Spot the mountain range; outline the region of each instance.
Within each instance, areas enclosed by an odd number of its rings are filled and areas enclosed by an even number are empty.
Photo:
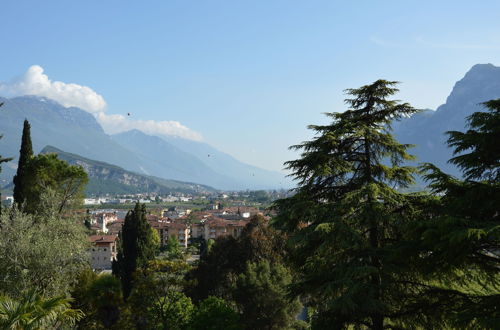
[[[122,168],[121,170],[146,176],[177,181],[184,181],[226,190],[290,188],[293,184],[281,173],[265,170],[241,162],[205,143],[185,139],[173,136],[152,136],[137,130],[133,130],[113,135],[107,135],[91,113],[75,107],[67,108],[50,99],[34,96],[24,96],[8,99],[0,97],[0,103],[5,103],[0,109],[0,133],[5,136],[0,141],[0,154],[4,157],[18,157],[23,121],[26,117],[30,122],[34,151],[39,152],[48,145],[58,149],[60,153],[66,152],[90,160],[102,162]],[[490,64],[476,64],[455,85],[445,103],[435,110],[427,110],[394,124],[394,134],[400,142],[417,145],[409,152],[417,156],[417,163],[430,161],[452,175],[459,175],[457,168],[447,162],[452,156],[452,150],[446,146],[446,131],[455,130],[463,131],[466,126],[466,117],[474,112],[484,110],[482,102],[500,98],[500,68]],[[17,159],[3,165],[1,176],[2,186],[10,183],[16,169]]]
[[[89,159],[83,157],[75,154],[65,152],[52,146],[47,146],[39,153],[46,154],[57,154],[58,158],[63,160],[72,165],[82,166],[88,175],[89,179],[86,189],[86,195],[102,196],[105,194],[120,194],[151,193],[166,194],[179,192],[192,194],[197,193],[212,193],[216,190],[211,187],[198,184],[165,179],[143,175],[128,171],[120,167],[102,162]]]
[[[291,184],[282,173],[265,170],[243,163],[203,142],[192,141],[181,138],[152,136],[136,130],[113,135],[107,135],[94,117],[89,113],[81,109],[73,107],[67,108],[50,99],[34,96],[24,96],[8,99],[0,97],[0,103],[5,103],[0,109],[0,131],[4,136],[0,143],[0,155],[7,157],[18,157],[23,119],[28,119],[31,125],[31,135],[35,152],[39,152],[48,145],[89,159],[106,162],[136,173],[172,180],[193,182],[225,190],[289,188]],[[0,177],[4,186],[11,181],[16,169],[17,159],[3,165]]]
[[[416,163],[431,162],[447,173],[460,177],[460,171],[453,165],[448,163],[453,151],[446,143],[448,137],[444,132],[451,131],[466,131],[466,118],[476,111],[484,111],[483,102],[500,98],[500,68],[490,64],[476,64],[454,86],[445,103],[434,110],[426,110],[394,125],[394,133],[399,142],[404,143],[414,144],[416,148],[412,148],[408,151],[417,157]]]

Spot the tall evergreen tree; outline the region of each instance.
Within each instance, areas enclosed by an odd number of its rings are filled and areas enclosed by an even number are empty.
[[[27,119],[25,118],[23,128],[21,145],[17,171],[13,179],[14,185],[14,192],[13,190],[14,199],[17,205],[22,206],[26,200],[26,196],[25,192],[27,179],[30,174],[27,170],[28,164],[33,155],[32,143],[30,133],[30,125]]]
[[[1,171],[1,164],[5,162],[7,162],[13,159],[11,158],[3,158],[0,154],[0,173]],[[2,210],[1,195],[1,186],[0,188],[0,215]],[[0,108],[3,104],[4,103],[0,103]],[[3,136],[4,135],[0,135],[0,140]]]
[[[302,151],[301,158],[286,163],[298,183],[294,196],[275,202],[279,214],[274,221],[275,226],[289,232],[291,237],[292,257],[301,276],[292,287],[292,292],[303,297],[309,305],[315,309],[313,326],[320,329],[342,328],[350,326],[382,329],[389,324],[393,326],[408,326],[412,322],[425,322],[417,319],[423,314],[409,307],[423,288],[414,277],[398,245],[404,237],[404,226],[417,216],[413,206],[421,197],[414,195],[405,195],[394,188],[407,188],[413,181],[414,168],[401,165],[406,160],[414,159],[405,151],[411,146],[398,143],[391,134],[391,122],[418,112],[408,104],[387,99],[398,91],[395,86],[397,82],[378,80],[372,84],[345,91],[353,97],[345,101],[352,108],[342,113],[327,113],[333,122],[329,125],[322,126],[312,125],[308,127],[317,133],[314,139],[290,148]]]
[[[128,298],[132,289],[133,283],[133,278],[135,271],[139,268],[144,268],[149,260],[155,259],[154,258],[157,247],[154,241],[151,227],[146,218],[146,206],[136,203],[135,208],[127,213],[120,235],[120,242],[117,259],[113,266],[113,273],[121,279],[124,298]]]
[[[450,161],[461,169],[465,179],[461,180],[447,175],[431,164],[423,166],[427,171],[426,178],[431,182],[430,186],[438,197],[432,215],[417,230],[420,247],[419,255],[425,271],[437,278],[446,280],[441,282],[443,289],[440,294],[441,306],[447,306],[443,312],[450,316],[453,327],[466,328],[496,328],[500,322],[500,279],[498,272],[500,265],[500,99],[485,102],[486,111],[475,113],[468,117],[469,129],[465,132],[449,131],[448,145],[455,148],[453,157]],[[448,282],[454,282],[455,286],[450,286]]]

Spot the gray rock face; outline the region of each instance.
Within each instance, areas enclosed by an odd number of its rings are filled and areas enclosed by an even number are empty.
[[[417,163],[430,162],[436,165],[446,172],[460,177],[460,173],[456,167],[447,162],[452,156],[452,150],[446,144],[447,136],[444,132],[455,130],[463,132],[466,128],[466,118],[473,113],[484,110],[482,103],[494,99],[500,98],[500,68],[490,64],[477,64],[472,67],[461,80],[456,83],[446,102],[435,111],[428,110],[394,125],[394,132],[398,140],[402,143],[407,143],[417,145],[409,152],[417,156]]]

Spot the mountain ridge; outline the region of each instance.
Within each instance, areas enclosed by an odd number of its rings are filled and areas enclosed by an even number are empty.
[[[5,137],[0,141],[0,153],[6,157],[14,157],[14,161],[4,164],[0,177],[2,187],[11,182],[16,169],[23,122],[26,117],[30,122],[34,151],[39,152],[45,145],[52,145],[60,149],[80,155],[89,159],[93,159],[116,165],[133,172],[165,178],[199,183],[209,185],[219,189],[232,190],[255,189],[273,189],[280,188],[280,183],[284,175],[280,173],[258,169],[242,163],[232,158],[230,166],[221,167],[218,172],[197,157],[193,156],[188,150],[184,150],[172,145],[165,149],[152,150],[145,144],[134,145],[129,143],[118,142],[116,136],[107,135],[92,114],[81,109],[73,107],[67,108],[48,98],[36,96],[22,96],[9,99],[0,97],[0,102],[5,103],[0,112],[0,131]],[[161,140],[165,144],[169,143],[167,139],[140,133],[148,139],[154,139],[158,144]],[[246,168],[248,172],[244,178],[240,170],[232,171],[231,166]],[[185,146],[193,146],[197,143],[184,142]],[[257,177],[250,177],[250,171],[257,173]],[[164,153],[168,153],[171,157],[159,157]],[[226,173],[237,173],[237,175],[226,175]]]
[[[52,100],[36,96],[23,96],[9,99],[0,97],[0,101],[5,103],[0,110],[0,132],[5,136],[0,142],[0,154],[5,157],[17,157],[21,136],[23,119],[28,118],[32,127],[32,136],[34,151],[39,152],[45,145],[53,145],[58,148],[81,156],[119,166],[128,171],[183,181],[195,182],[227,190],[289,188],[293,184],[281,173],[264,170],[254,166],[240,162],[233,157],[203,142],[192,141],[172,136],[152,136],[137,130],[128,131],[113,135],[107,135],[93,116],[89,113],[74,107],[67,108]],[[451,174],[459,176],[458,168],[446,162],[452,157],[452,150],[446,146],[447,137],[444,132],[452,130],[465,131],[466,117],[474,112],[484,110],[482,102],[500,98],[500,68],[490,64],[476,64],[455,84],[445,102],[434,111],[425,111],[394,124],[394,134],[400,142],[417,145],[409,152],[418,156],[418,162],[431,162]],[[0,177],[3,185],[9,183],[15,173],[17,160],[4,164]]]
[[[239,161],[230,155],[219,150],[203,142],[194,141],[172,136],[161,136],[161,137],[149,135],[138,130],[132,130],[112,135],[113,139],[118,142],[137,153],[142,154],[150,158],[155,158],[163,163],[167,162],[169,157],[171,167],[177,166],[178,170],[190,170],[191,175],[210,175],[210,181],[207,183],[214,186],[228,186],[239,187],[241,189],[271,189],[291,186],[287,179],[281,173],[265,170]],[[159,145],[157,150],[152,150],[147,147],[153,144]],[[164,154],[157,155],[159,150],[165,150]],[[256,185],[257,180],[262,183]],[[190,161],[184,161],[188,157]],[[184,151],[189,149],[189,153]]]
[[[161,194],[174,193],[209,193],[216,192],[216,189],[208,186],[190,182],[183,182],[175,180],[169,180],[141,174],[128,171],[118,166],[104,162],[90,159],[72,153],[66,152],[52,146],[46,146],[41,150],[40,154],[55,154],[61,159],[72,165],[81,166],[89,176],[89,183],[87,187],[87,195],[120,194],[147,193],[157,193]]]
[[[484,111],[483,102],[500,98],[500,68],[490,64],[477,64],[465,73],[464,77],[455,83],[445,103],[441,105],[434,111],[426,111],[403,120],[394,126],[394,134],[401,143],[413,144],[417,146],[408,151],[417,157],[417,161],[411,164],[427,162],[433,163],[446,172],[459,177],[461,174],[457,167],[447,162],[452,156],[453,149],[447,147],[447,131],[466,131],[466,118],[474,112]]]

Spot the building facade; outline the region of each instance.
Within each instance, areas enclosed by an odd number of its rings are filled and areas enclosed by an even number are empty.
[[[116,260],[117,254],[117,241],[118,237],[115,235],[93,235],[89,238],[91,243],[90,254],[90,260],[92,269],[97,270],[111,270],[113,260]]]

